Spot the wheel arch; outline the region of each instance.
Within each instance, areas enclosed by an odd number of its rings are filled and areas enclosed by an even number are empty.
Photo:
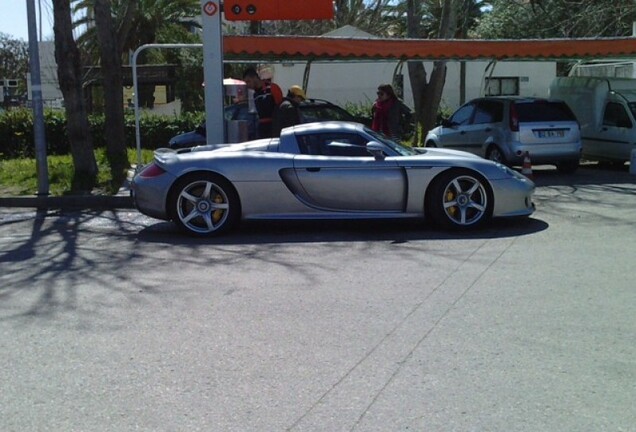
[[[440,182],[441,178],[452,172],[458,175],[463,174],[469,174],[474,176],[480,180],[485,186],[488,199],[492,202],[491,210],[494,210],[495,206],[494,189],[492,184],[485,176],[475,169],[464,167],[448,167],[448,168],[437,173],[431,180],[426,190],[424,200],[424,214],[425,218],[428,218],[430,214],[430,208],[436,184]]]
[[[189,178],[195,179],[202,176],[209,175],[216,176],[225,181],[232,190],[238,199],[239,213],[240,215],[241,203],[241,197],[236,188],[228,178],[219,172],[213,170],[209,170],[197,169],[199,170],[188,171],[175,179],[169,189],[164,205],[168,216],[170,220],[174,220],[176,209],[172,208],[170,204],[174,201],[174,196],[177,192],[180,183]]]

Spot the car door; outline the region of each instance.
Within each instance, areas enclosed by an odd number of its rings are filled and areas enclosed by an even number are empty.
[[[442,147],[463,150],[469,147],[470,140],[471,122],[474,112],[476,104],[473,102],[469,102],[461,107],[443,124],[439,140]]]
[[[463,150],[485,157],[486,142],[500,142],[499,138],[503,119],[504,103],[498,100],[488,100],[484,99],[477,102],[471,122],[467,129],[465,140],[466,144]]]
[[[598,155],[599,157],[622,161],[629,160],[632,147],[631,138],[633,134],[632,130],[634,126],[624,105],[616,102],[608,102],[605,107],[601,129],[597,139],[594,140],[593,149],[593,154]]]
[[[399,212],[404,210],[407,190],[407,181],[405,173],[392,158],[377,160],[366,151],[367,139],[355,133],[330,133],[314,134],[298,137],[302,154],[294,157],[294,170],[301,189],[297,192],[306,203],[318,208],[328,210],[363,212]]]

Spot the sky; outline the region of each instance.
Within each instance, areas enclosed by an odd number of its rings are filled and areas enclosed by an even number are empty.
[[[28,40],[27,0],[0,0],[2,7],[2,12],[0,12],[0,32],[8,34],[19,39]],[[34,0],[36,15],[39,9],[38,5],[41,4],[42,12],[42,36],[43,40],[52,40],[53,36],[53,32],[52,28],[53,18],[51,3],[52,0]],[[39,17],[35,22],[39,26]]]

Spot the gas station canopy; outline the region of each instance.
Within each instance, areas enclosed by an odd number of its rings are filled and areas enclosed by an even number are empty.
[[[225,59],[255,60],[356,60],[491,60],[559,60],[597,58],[636,57],[636,38],[553,39],[537,40],[469,40],[411,39],[353,38],[310,36],[226,36],[222,39]]]

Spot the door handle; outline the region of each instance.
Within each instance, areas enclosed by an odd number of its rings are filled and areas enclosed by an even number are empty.
[[[462,135],[466,134],[466,132],[462,130],[460,133],[460,135]]]
[[[310,167],[305,169],[309,172],[319,172],[320,170],[320,168],[316,167]]]
[[[486,132],[491,132],[492,130],[492,128],[488,127],[483,130]]]

